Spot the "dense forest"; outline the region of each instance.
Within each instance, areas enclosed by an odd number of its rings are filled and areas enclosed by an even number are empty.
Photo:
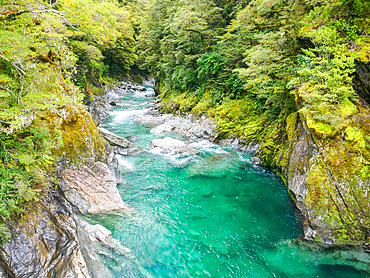
[[[0,2],[0,157],[0,230],[4,239],[10,235],[5,223],[18,218],[45,194],[47,190],[55,181],[53,166],[63,146],[62,127],[64,118],[63,109],[81,109],[83,101],[93,98],[94,93],[102,91],[102,87],[114,77],[118,78],[129,74],[137,56],[134,49],[135,40],[138,24],[137,9],[133,10],[132,3],[120,3],[113,1],[39,1],[12,1],[5,0]],[[138,3],[134,7],[141,7]]]
[[[140,41],[142,59],[157,77],[159,91],[163,98],[168,98],[178,105],[178,109],[202,114],[207,113],[214,116],[225,132],[231,132],[248,141],[257,140],[268,133],[272,139],[277,136],[288,115],[297,110],[306,117],[309,125],[321,139],[331,138],[348,128],[347,133],[359,139],[354,133],[359,132],[349,118],[356,112],[355,105],[361,101],[355,93],[352,85],[355,63],[367,62],[369,58],[369,38],[367,34],[370,4],[363,1],[155,1],[146,20],[144,20]],[[366,145],[364,141],[358,145]]]
[[[257,141],[261,146],[258,152],[263,164],[272,167],[287,184],[293,167],[299,172],[307,172],[305,183],[307,190],[305,205],[313,213],[309,217],[324,219],[323,223],[328,223],[336,238],[345,242],[358,239],[363,240],[369,225],[370,212],[364,184],[368,184],[370,176],[370,123],[368,105],[369,82],[365,74],[370,57],[370,38],[368,34],[368,27],[370,20],[370,2],[335,0],[328,1],[304,0],[201,1],[162,0],[153,2],[143,22],[138,44],[141,50],[139,59],[156,77],[158,91],[162,100],[162,109],[166,112],[195,113],[213,118],[219,126],[220,138],[236,137],[246,144]],[[298,122],[303,123],[305,129],[310,136],[312,160],[304,165],[302,157],[291,165],[293,146],[299,140],[301,129],[296,128]],[[293,200],[298,201],[294,192],[289,191]]]
[[[144,76],[153,75],[164,112],[204,114],[214,119],[219,126],[220,137],[239,137],[243,143],[258,142],[261,146],[259,153],[264,165],[269,165],[284,179],[282,172],[286,166],[289,143],[295,135],[294,128],[297,118],[302,118],[322,153],[322,159],[310,177],[318,188],[325,171],[333,176],[348,181],[349,189],[355,196],[346,209],[349,213],[341,214],[334,197],[329,203],[316,196],[311,197],[328,209],[327,217],[348,225],[337,234],[344,239],[355,238],[369,226],[370,209],[362,188],[357,186],[359,181],[370,181],[370,118],[367,103],[370,99],[367,85],[361,90],[355,90],[353,78],[361,79],[356,69],[368,68],[370,57],[370,40],[368,28],[370,21],[370,2],[357,0],[231,0],[155,0],[151,1],[75,0],[46,1],[30,0],[0,0],[0,218],[2,238],[10,236],[6,223],[20,216],[54,184],[53,166],[63,145],[61,109],[79,106],[101,92],[105,85],[130,75],[139,80]],[[331,184],[322,180],[322,187],[317,189],[330,193]]]

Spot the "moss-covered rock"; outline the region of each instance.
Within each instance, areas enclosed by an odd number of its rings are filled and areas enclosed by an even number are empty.
[[[82,164],[89,160],[107,162],[107,154],[105,146],[106,144],[105,140],[101,137],[97,128],[90,114],[84,108],[77,106],[73,107],[68,107],[64,108],[65,114],[66,114],[60,128],[62,132],[63,143],[63,147],[58,150],[57,152],[63,159],[65,163]]]

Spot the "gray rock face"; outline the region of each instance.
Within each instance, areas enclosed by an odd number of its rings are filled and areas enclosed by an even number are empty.
[[[169,153],[169,152],[182,153],[191,154],[189,155],[197,154],[200,152],[187,144],[183,141],[169,137],[167,137],[163,139],[158,139],[152,140],[151,148],[156,152],[160,152]]]
[[[4,244],[0,250],[0,259],[1,263],[8,274],[4,277],[34,278],[53,277],[71,277],[86,278],[90,277],[77,240],[75,224],[73,220],[70,205],[55,193],[45,203],[40,206],[37,213],[32,214],[27,217],[25,222],[21,223],[14,228],[13,237]]]
[[[122,151],[123,150],[118,149],[115,151],[118,153],[123,154],[131,154],[138,153],[143,151],[143,149],[137,146],[126,139],[119,136],[103,128],[99,127],[98,128],[99,132],[101,136],[105,138],[111,145],[121,148],[126,149]],[[124,153],[119,153],[122,152]]]
[[[67,169],[63,171],[61,187],[68,201],[78,208],[79,211],[83,214],[89,213],[90,214],[113,212],[118,210],[127,209],[128,207],[123,201],[117,189],[115,179],[112,173],[106,164],[98,162],[92,167],[84,165],[75,170]]]
[[[304,211],[304,205],[306,193],[306,188],[304,183],[307,177],[307,174],[309,170],[309,164],[312,153],[307,138],[305,131],[302,129],[300,134],[293,144],[291,157],[289,165],[288,174],[288,189],[292,191],[295,195],[296,203],[297,207],[302,211]]]
[[[297,130],[300,130],[299,134],[292,140],[290,148],[291,148],[291,153],[286,175],[287,177],[287,186],[294,200],[297,207],[302,213],[305,218],[303,226],[304,234],[304,239],[311,240],[315,237],[316,233],[310,226],[308,222],[308,212],[306,208],[305,204],[307,189],[305,182],[307,178],[308,173],[310,169],[311,161],[314,155],[314,151],[312,147],[305,131],[301,122],[297,126]]]
[[[356,60],[355,63],[355,67],[356,71],[354,75],[353,84],[353,86],[355,90],[361,98],[360,100],[362,101],[364,106],[369,105],[370,101],[370,66],[368,63],[364,63]]]
[[[130,256],[131,250],[123,247],[120,242],[116,240],[111,236],[111,232],[102,226],[100,225],[92,225],[85,221],[79,216],[75,216],[75,220],[77,225],[78,237],[82,252],[86,261],[89,266],[89,272],[92,278],[114,278],[110,271],[105,264],[101,254],[106,254],[115,253]]]
[[[148,273],[133,254],[131,250],[125,247],[117,240],[113,238],[111,232],[102,226],[100,225],[92,225],[88,223],[80,217],[75,216],[76,225],[77,223],[78,236],[82,252],[89,267],[89,271],[92,278],[112,278],[116,277],[110,271],[106,265],[109,262],[115,261],[120,267],[125,266],[125,271],[128,277],[142,277],[155,278],[149,273]]]

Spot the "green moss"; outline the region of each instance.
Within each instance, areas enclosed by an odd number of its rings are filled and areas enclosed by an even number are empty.
[[[327,123],[321,122],[314,120],[308,116],[307,117],[307,125],[314,134],[318,135],[322,138],[330,138],[335,136],[338,132],[333,126]]]
[[[89,159],[93,159],[101,161],[106,161],[106,153],[104,141],[100,136],[95,124],[92,119],[91,115],[81,107],[66,108],[68,114],[61,125],[63,143],[63,147],[58,150],[57,153],[67,159],[72,163],[82,163]]]
[[[366,235],[365,231],[362,231],[358,229],[348,229],[344,228],[335,231],[334,235],[338,243],[345,244],[353,244],[359,241],[364,241],[366,236]]]
[[[341,104],[340,109],[340,113],[343,117],[347,117],[351,116],[359,111],[355,105],[347,98],[345,98]]]
[[[349,141],[353,141],[354,145],[355,143],[359,148],[364,149],[366,145],[366,142],[364,137],[362,133],[360,128],[352,127],[354,126],[348,126],[345,131],[346,135],[345,139]]]
[[[317,165],[314,165],[310,170],[306,179],[305,183],[308,189],[308,191],[306,195],[306,203],[309,205],[313,205],[319,207],[323,204],[323,200],[321,200],[327,198],[326,197],[324,193],[325,182],[327,178],[326,176],[327,176],[324,170],[321,166]]]
[[[196,103],[198,99],[197,96],[190,96],[188,97],[183,99],[183,100],[180,104],[180,105],[179,109],[184,112],[188,112],[192,110]]]
[[[295,113],[292,113],[287,117],[286,122],[287,126],[286,127],[286,134],[287,132],[289,142],[291,142],[293,138],[295,125],[296,125],[298,114],[298,112],[293,112]]]
[[[203,115],[201,114],[207,113],[212,106],[213,103],[212,98],[209,92],[207,91],[206,91],[202,98],[192,110],[193,113],[199,115]]]
[[[296,195],[292,190],[288,189],[287,190],[289,195],[294,202],[297,200]]]
[[[220,132],[226,132],[232,136],[241,138],[247,142],[253,141],[257,142],[261,142],[263,138],[262,134],[265,129],[264,123],[265,117],[260,115],[254,115],[252,103],[246,99],[240,100],[233,100],[226,103],[218,107],[209,110],[208,115],[213,118],[220,127]]]
[[[362,46],[358,52],[358,56],[359,60],[361,60],[363,62],[369,62],[369,56],[370,42],[364,42]]]

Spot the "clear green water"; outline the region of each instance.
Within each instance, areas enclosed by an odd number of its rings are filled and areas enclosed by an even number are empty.
[[[128,182],[118,187],[124,201],[133,207],[133,212],[122,218],[101,218],[101,223],[111,230],[114,238],[133,251],[135,258],[132,264],[113,259],[105,261],[115,277],[308,277],[368,277],[364,271],[369,268],[369,264],[358,262],[368,260],[367,254],[355,251],[348,252],[321,250],[296,240],[302,236],[300,216],[289,197],[284,185],[269,170],[251,165],[251,156],[231,148],[215,145],[205,141],[195,143],[190,141],[201,153],[195,156],[165,155],[147,152],[137,156],[121,156],[119,160],[122,176]],[[145,93],[124,95],[119,105],[115,108],[107,122],[107,128],[120,136],[139,136],[135,143],[148,150],[151,140],[168,136],[182,138],[177,134],[171,133],[156,135],[150,133],[150,128],[135,124],[137,116],[145,114],[151,98],[145,97]]]

